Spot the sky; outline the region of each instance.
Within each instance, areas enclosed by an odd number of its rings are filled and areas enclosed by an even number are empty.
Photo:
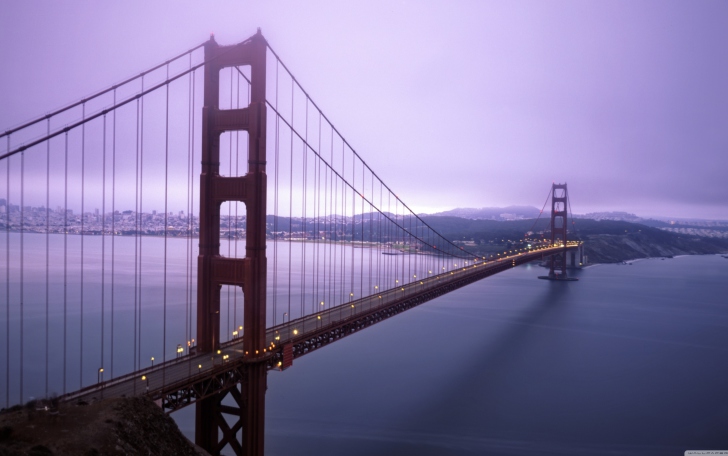
[[[553,182],[568,182],[573,212],[626,211],[642,216],[728,219],[728,1],[309,1],[139,1],[111,2],[68,0],[60,2],[31,0],[4,4],[0,20],[0,131],[101,89],[155,65],[208,39],[212,32],[219,44],[235,44],[255,33],[257,27],[315,101],[368,165],[416,212],[433,212],[460,207],[523,205],[541,207]]]

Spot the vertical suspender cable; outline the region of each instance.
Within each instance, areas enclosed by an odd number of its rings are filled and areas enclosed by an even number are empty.
[[[569,217],[572,222],[573,231],[575,236],[577,235],[575,224],[575,219],[571,206],[570,196],[568,194],[568,188],[565,192],[567,200],[569,213]]]
[[[301,300],[300,304],[301,308],[301,316],[304,315],[305,308],[306,276],[306,243],[305,241],[307,229],[306,215],[307,181],[307,155],[308,133],[308,100],[305,98],[305,140],[302,145],[302,156],[303,164],[302,171],[303,179],[302,205],[303,209],[302,220],[302,229],[304,241],[301,242],[302,260],[302,275]]]
[[[352,204],[352,232],[351,251],[350,284],[349,288],[350,292],[350,301],[356,284],[354,282],[355,278],[354,263],[355,265],[355,252],[354,243],[356,239],[355,231],[356,225],[356,192],[355,188],[356,168],[356,157],[352,155]]]
[[[338,187],[332,167],[330,171],[330,188],[329,192],[331,193],[329,215],[330,218],[329,229],[331,233],[330,252],[329,277],[330,290],[330,297],[328,305],[331,307],[335,307],[336,287],[337,283],[336,278],[336,259],[338,255],[337,249],[339,246],[339,239],[337,231],[338,226],[338,222],[335,211],[338,209]],[[334,132],[332,128],[331,147],[331,162],[333,166],[334,148]]]
[[[227,256],[230,257],[232,249],[230,233],[231,226],[232,201],[228,201],[227,222],[227,243],[228,249]],[[231,337],[230,324],[230,319],[231,311],[230,307],[231,301],[231,287],[226,285],[227,291],[227,328],[226,337]],[[232,132],[229,135],[229,148],[228,175],[232,177],[232,149],[233,143]],[[230,67],[230,109],[233,109],[233,67]]]
[[[6,408],[9,408],[9,404],[10,366],[10,281],[10,213],[9,209],[10,205],[10,157],[6,161],[7,176],[6,181],[6,245],[6,345]],[[7,150],[10,151],[10,133],[7,136]]]
[[[383,234],[381,228],[382,216],[381,212],[377,214],[377,225],[378,223],[377,234],[378,249],[377,256],[377,274],[376,287],[381,287],[382,281],[382,270],[381,263],[383,238]],[[379,207],[383,210],[382,187],[380,182],[380,198]]]
[[[368,294],[374,292],[373,285],[373,265],[374,243],[375,241],[373,228],[374,226],[374,208],[373,204],[369,204],[369,249],[369,271]],[[370,173],[371,179],[370,187],[371,195],[371,200],[369,201],[375,202],[375,192],[373,174]]]
[[[163,362],[166,361],[166,332],[167,326],[166,322],[167,310],[167,268],[168,208],[168,182],[169,130],[169,82],[165,86],[166,91],[165,98],[165,175],[164,198],[164,248],[163,271],[163,329],[162,356]],[[165,363],[162,374],[163,380],[163,385],[166,385],[166,365]],[[169,64],[166,68],[167,72],[167,82],[169,79]]]
[[[21,164],[20,181],[20,267],[20,396],[22,404],[23,395],[24,353],[24,214],[24,157],[25,153],[23,150],[20,157]]]
[[[388,255],[386,259],[383,260],[384,264],[384,277],[380,284],[380,288],[384,282],[385,284],[385,290],[389,289],[391,283],[391,279],[389,276],[390,271],[391,257]],[[388,248],[391,244],[390,235],[390,227],[391,223],[389,220],[385,220],[386,236],[386,245]],[[388,198],[387,209],[387,213],[391,214],[391,197],[389,191],[387,194]],[[380,186],[380,192],[382,191],[381,184]]]
[[[133,290],[134,296],[134,339],[133,346],[134,352],[133,356],[134,366],[134,370],[138,370],[140,366],[137,354],[138,347],[137,320],[137,308],[138,304],[137,299],[137,290],[138,286],[137,282],[138,276],[137,272],[138,262],[138,246],[140,225],[139,202],[138,198],[139,182],[139,119],[140,109],[139,100],[137,97],[136,104],[136,115],[135,126],[136,130],[135,141],[135,225],[134,235],[135,237],[134,252],[134,286]]]
[[[362,204],[361,209],[361,218],[362,240],[362,245],[360,267],[360,293],[361,297],[364,297],[364,292],[363,288],[364,280],[363,281],[364,273],[364,216],[365,204],[364,197],[366,189],[365,184],[365,168],[366,167],[362,166],[362,196],[361,200]],[[369,264],[371,268],[371,251],[369,245]],[[371,280],[371,270],[370,268],[369,273],[370,282]],[[368,288],[368,293],[371,292],[371,287]],[[370,211],[370,222],[371,220],[371,209]],[[369,226],[371,230],[371,223]]]
[[[353,293],[355,288],[355,263],[356,251],[355,247],[356,237],[356,197],[357,193],[355,181],[356,177],[356,158],[352,153],[352,190],[351,188],[352,196],[352,229],[351,254],[352,252],[351,261],[351,268],[350,277],[351,275],[350,293]]]
[[[315,225],[314,233],[316,242],[315,243],[315,254],[316,276],[315,280],[316,288],[315,287],[314,311],[324,309],[318,309],[317,303],[321,298],[320,291],[320,267],[321,259],[320,250],[321,246],[319,241],[320,237],[320,223],[321,213],[320,200],[321,196],[320,192],[321,176],[321,159],[319,158],[316,162],[315,173],[315,184],[316,188],[315,193],[316,198],[315,209]],[[321,151],[321,113],[319,113],[318,128],[318,150]]]
[[[359,193],[359,198],[361,202],[360,210],[361,224],[361,235],[360,258],[360,272],[359,276],[360,284],[360,296],[364,298],[364,287],[365,277],[368,277],[368,271],[365,275],[364,263],[365,249],[367,245],[365,242],[365,232],[367,224],[365,222],[365,212],[366,208],[365,203],[366,192],[367,190],[366,183],[365,168],[362,161],[362,179],[361,190]],[[368,295],[372,293],[367,293]]]
[[[407,261],[408,265],[408,271],[407,280],[405,283],[411,282],[413,279],[412,263],[413,257],[412,253],[413,241],[412,236],[413,235],[409,234],[408,247]],[[411,214],[408,214],[408,229],[409,233],[412,233],[412,218]],[[405,213],[405,209],[403,206],[403,214]]]
[[[235,248],[234,252],[236,259],[238,256],[239,230],[240,230],[239,221],[239,202],[236,202],[235,209]],[[239,147],[239,139],[240,132],[236,130],[236,176],[239,176],[239,160],[240,156]],[[234,327],[237,327],[238,323],[237,316],[237,295],[240,290],[236,286],[235,290],[234,301]],[[236,108],[240,108],[240,75],[237,78],[237,91],[236,89],[237,97]],[[248,85],[246,85],[246,100],[245,107],[250,106]],[[248,148],[246,142],[246,153]]]
[[[49,201],[50,197],[50,139],[46,143],[46,162],[47,160],[46,178],[46,248],[45,293],[45,396],[48,397],[49,373],[49,263],[50,217]],[[47,134],[50,134],[50,116],[47,120]]]
[[[191,213],[190,212],[190,192],[191,170],[191,144],[190,135],[192,126],[191,121],[192,87],[191,82],[192,76],[188,73],[188,128],[187,137],[188,141],[187,162],[187,201],[185,210],[187,217],[187,237],[185,242],[186,248],[185,275],[186,280],[185,293],[185,340],[188,341],[188,354],[189,352],[190,342],[191,337],[188,331],[189,325],[189,316],[191,289],[190,276],[190,265],[191,247],[189,242],[192,237],[190,226]],[[192,55],[190,52],[189,59],[189,66],[191,69],[192,63]]]
[[[63,286],[64,290],[63,295],[63,320],[64,324],[63,331],[63,393],[66,394],[66,377],[67,343],[67,238],[67,234],[68,183],[68,130],[65,133],[65,145],[64,158],[65,162],[64,181],[64,223],[63,227],[64,243],[64,275]]]
[[[135,218],[134,241],[134,286],[133,290],[134,296],[134,311],[133,315],[134,319],[133,350],[133,370],[139,369],[137,353],[137,304],[137,268],[138,264],[137,260],[138,252],[139,226],[138,199],[139,171],[139,100],[138,97],[136,101],[135,138]],[[134,384],[134,392],[136,392],[136,381]]]
[[[390,214],[391,220],[385,220],[387,242],[389,251],[393,254],[384,260],[386,273],[384,280],[386,284],[386,289],[388,290],[394,286],[396,280],[395,275],[396,270],[395,265],[397,257],[395,229],[396,215],[392,207],[391,191],[386,191],[387,199],[387,212]]]
[[[408,278],[405,272],[405,262],[408,266],[410,262],[410,257],[409,250],[407,250],[407,253],[402,256],[402,263],[401,261],[402,268],[401,272],[402,282],[402,286],[407,283],[408,283],[411,278],[411,273]],[[402,205],[402,218],[401,227],[399,230],[402,237],[402,243],[403,253],[405,250],[406,239],[409,234],[404,230],[406,213],[406,209],[404,205]],[[398,197],[398,202],[401,202]],[[408,271],[409,274],[409,268]]]
[[[192,87],[191,91],[192,95],[191,111],[190,144],[191,155],[190,162],[190,202],[189,217],[188,217],[190,229],[189,241],[190,245],[190,251],[193,252],[193,239],[192,232],[194,229],[194,181],[194,149],[195,139],[194,135],[195,129],[195,104],[196,82],[196,72],[192,72]],[[188,320],[190,339],[192,339],[192,305],[189,306],[189,316]],[[192,273],[194,261],[194,255],[190,255],[190,267],[190,288],[192,288],[193,277]],[[194,295],[190,293],[191,297],[191,303]]]
[[[321,295],[319,289],[321,277],[321,245],[319,241],[321,230],[321,159],[319,158],[316,163],[316,227],[314,233],[316,237],[316,298],[313,303],[313,306],[318,309],[317,303],[321,299]],[[321,113],[319,113],[319,151],[321,151]]]
[[[242,225],[240,218],[240,209],[241,201],[235,201],[234,206],[235,207],[234,216],[233,257],[238,258],[240,237],[240,232]],[[248,100],[249,87],[244,78],[245,100],[244,105],[241,101],[241,78],[242,72],[238,69],[238,73],[236,76],[236,86],[235,90],[236,96],[235,108],[248,107],[250,103]],[[233,296],[233,330],[238,330],[238,326],[243,323],[237,319],[238,295],[243,295],[243,287],[234,287]],[[235,176],[241,176],[240,163],[240,155],[241,151],[240,138],[240,130],[235,130]],[[245,157],[247,157],[247,146],[248,144],[246,140],[245,145]],[[242,336],[243,331],[241,328],[238,336]]]
[[[106,197],[106,188],[105,184],[106,180],[106,117],[104,113],[103,120],[102,165],[102,216],[101,237],[102,245],[101,268],[101,322],[100,326],[101,340],[100,346],[101,350],[100,363],[99,368],[103,368],[104,364],[105,330],[105,247],[105,232],[106,214],[105,209]]]
[[[191,137],[190,137],[192,126],[192,99],[193,95],[192,88],[192,75],[188,73],[188,116],[187,123],[188,127],[187,136],[188,141],[187,162],[187,173],[186,177],[187,181],[186,197],[187,197],[185,212],[187,219],[187,226],[185,242],[186,249],[185,266],[185,339],[187,342],[187,354],[190,354],[191,344],[191,335],[189,332],[189,317],[191,294],[190,270],[191,252],[191,242],[192,235],[190,223],[191,217],[190,205],[191,163]],[[192,376],[192,364],[188,362],[188,376]],[[190,52],[189,57],[189,69],[192,65],[192,55]]]
[[[401,249],[402,253],[400,262],[401,270],[398,266],[398,274],[401,279],[401,287],[406,283],[405,268],[405,251],[404,247],[406,234],[401,228],[397,228],[397,234],[398,240],[401,235]],[[405,211],[403,206],[403,212],[400,219],[399,212],[399,199],[395,194],[395,211],[398,217],[401,221],[399,226],[403,227],[405,223],[404,214]]]
[[[419,243],[418,239],[420,236],[419,225],[418,221],[415,217],[415,213],[411,211],[410,216],[412,223],[414,223],[414,229],[409,232],[413,233],[410,237],[412,244],[413,242],[414,251],[411,247],[411,253],[412,251],[414,256],[413,259],[414,265],[412,279],[416,285],[421,276],[422,275],[418,275],[419,271]]]
[[[341,246],[341,261],[339,271],[341,283],[341,292],[340,303],[344,304],[345,300],[344,293],[347,288],[346,284],[344,268],[345,268],[346,250],[344,243],[346,231],[346,192],[344,183],[342,179],[341,194],[342,209],[341,216],[342,231]],[[345,176],[345,143],[342,137],[342,165],[341,176]]]
[[[139,343],[138,347],[139,353],[138,359],[141,367],[142,335],[142,304],[143,252],[143,237],[142,235],[144,222],[143,217],[143,172],[144,132],[144,98],[142,97],[140,102],[139,139],[139,212],[140,221],[138,231],[139,247],[139,274],[138,287],[137,291],[139,296],[138,303],[138,331]],[[142,93],[144,89],[144,76],[141,80]]]
[[[79,379],[79,388],[83,387],[83,336],[84,292],[84,235],[83,231],[84,225],[85,199],[85,122],[82,126],[81,151],[81,239],[80,284],[80,332]],[[85,102],[82,105],[82,116],[85,120]]]
[[[235,234],[233,238],[234,242],[234,249],[233,253],[235,258],[237,258],[238,248],[238,203],[236,200],[235,205],[235,224],[234,222],[235,230]],[[236,145],[235,150],[235,177],[239,176],[239,130],[236,130],[235,135],[235,141]],[[237,301],[238,287],[234,287],[233,300],[233,329],[236,330],[237,326]],[[236,74],[236,101],[235,108],[239,110],[240,102],[240,76]],[[231,141],[232,143],[232,136]]]
[[[114,110],[112,124],[112,199],[111,244],[111,290],[110,302],[111,310],[110,333],[110,377],[114,378],[114,321],[115,305],[114,292],[115,280],[114,276],[115,270],[115,218],[116,214],[115,207],[115,176],[116,154],[116,110]],[[113,91],[113,100],[115,106],[116,104],[116,88]]]
[[[333,181],[333,176],[328,166],[325,170],[324,201],[324,212],[326,215],[325,228],[328,238],[328,262],[327,259],[326,251],[324,251],[324,268],[323,272],[324,280],[324,284],[328,284],[324,289],[324,293],[326,297],[324,308],[331,305],[331,290],[333,286],[331,279],[331,272],[332,268],[331,253],[333,245],[333,239],[330,222],[332,213],[331,207],[333,199],[333,195],[329,189],[334,187],[329,181],[329,177],[331,174]],[[331,157],[333,160],[333,128],[331,132],[330,151]],[[328,270],[328,277],[327,274],[327,268]]]
[[[293,216],[292,212],[293,198],[293,141],[294,133],[291,128],[290,135],[289,160],[289,210],[288,214],[289,218],[288,254],[288,314],[290,320],[291,312],[291,304],[292,260],[292,230]],[[294,119],[294,85],[292,80],[291,91],[291,125],[293,125]]]
[[[329,183],[329,187],[326,193],[330,195],[329,202],[329,231],[331,238],[329,242],[329,298],[327,302],[327,307],[333,307],[336,296],[336,261],[339,238],[336,232],[337,223],[336,220],[336,210],[338,207],[338,202],[336,188],[336,181],[334,177],[334,171],[332,167],[326,174],[330,176]],[[334,165],[334,131],[332,128],[331,133],[331,164]]]
[[[336,297],[336,285],[341,281],[336,280],[337,272],[337,260],[338,254],[337,249],[341,248],[339,235],[338,234],[338,220],[335,211],[338,211],[338,181],[335,177],[332,169],[331,174],[333,202],[332,200],[333,206],[331,212],[331,216],[333,219],[332,245],[333,255],[330,271],[334,281],[331,282],[333,296],[330,305],[335,306],[336,304],[334,300]],[[332,152],[332,166],[333,164],[333,150]],[[332,144],[333,142],[333,130],[332,132]]]
[[[279,115],[276,115],[276,122],[275,156],[274,161],[275,165],[274,186],[274,206],[273,229],[273,300],[274,324],[276,324],[277,318],[277,258],[278,258],[277,251],[278,214],[278,188],[279,166],[279,139],[280,135],[279,128]],[[279,63],[276,59],[275,99],[275,109],[278,110],[278,91]]]

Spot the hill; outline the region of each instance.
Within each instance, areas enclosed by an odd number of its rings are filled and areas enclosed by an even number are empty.
[[[107,399],[88,404],[58,403],[54,401],[33,401],[23,406],[13,407],[0,413],[0,455],[39,456],[68,455],[84,455],[88,456],[103,455],[162,455],[201,456],[209,454],[191,443],[182,435],[174,421],[149,399],[141,397]]]
[[[623,221],[578,219],[570,221],[569,239],[586,241],[585,252],[590,263],[605,263],[620,262],[637,258],[668,256],[687,254],[712,254],[728,252],[728,240],[687,235],[667,231],[654,227]],[[423,219],[447,238],[464,244],[467,249],[479,254],[486,254],[525,245],[526,233],[531,233],[528,239],[548,239],[550,236],[549,219],[508,221],[474,220],[455,217],[427,216]]]
[[[535,218],[539,213],[539,209],[531,206],[509,206],[505,207],[464,208],[457,208],[447,211],[431,214],[433,216],[450,216],[470,219],[487,220],[511,220]]]

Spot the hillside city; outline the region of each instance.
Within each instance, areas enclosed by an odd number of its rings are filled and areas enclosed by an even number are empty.
[[[109,212],[103,217],[98,208],[83,214],[75,213],[72,209],[64,210],[61,206],[51,210],[44,207],[24,206],[22,212],[20,206],[6,203],[6,199],[0,199],[0,230],[9,231],[23,231],[29,233],[44,233],[97,235],[113,233],[117,235],[137,235],[197,236],[199,232],[199,218],[193,214],[187,214],[183,211],[165,213],[156,211],[138,213],[132,210]],[[702,237],[728,239],[728,221],[702,220],[680,220],[668,219],[658,220],[646,219],[624,212],[599,212],[580,215],[576,213],[575,218],[622,221],[643,224],[671,232]],[[511,208],[492,208],[487,217],[476,216],[477,209],[458,209],[433,215],[446,215],[463,218],[508,221],[535,218],[532,207],[527,212],[517,211],[495,213]],[[245,216],[235,216],[221,215],[220,224],[220,236],[233,239],[245,237]],[[275,233],[275,237],[288,237],[305,238],[306,234],[302,232],[292,232],[280,231]],[[350,218],[335,216],[339,223],[350,224]]]

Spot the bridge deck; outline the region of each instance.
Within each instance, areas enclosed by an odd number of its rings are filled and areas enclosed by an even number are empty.
[[[392,289],[294,320],[268,329],[266,336],[267,347],[263,353],[254,354],[246,353],[241,338],[227,342],[214,354],[190,354],[64,395],[60,400],[89,402],[102,398],[131,396],[145,394],[160,402],[166,410],[172,411],[230,388],[242,380],[245,373],[244,365],[253,362],[266,362],[269,369],[284,367],[292,360],[396,314],[473,282],[521,264],[536,260],[561,251],[564,247],[546,247],[528,252],[520,253],[490,261],[483,261],[457,270],[436,275]],[[567,249],[572,250],[578,248],[578,243],[570,243]],[[288,355],[284,356],[287,347]]]

